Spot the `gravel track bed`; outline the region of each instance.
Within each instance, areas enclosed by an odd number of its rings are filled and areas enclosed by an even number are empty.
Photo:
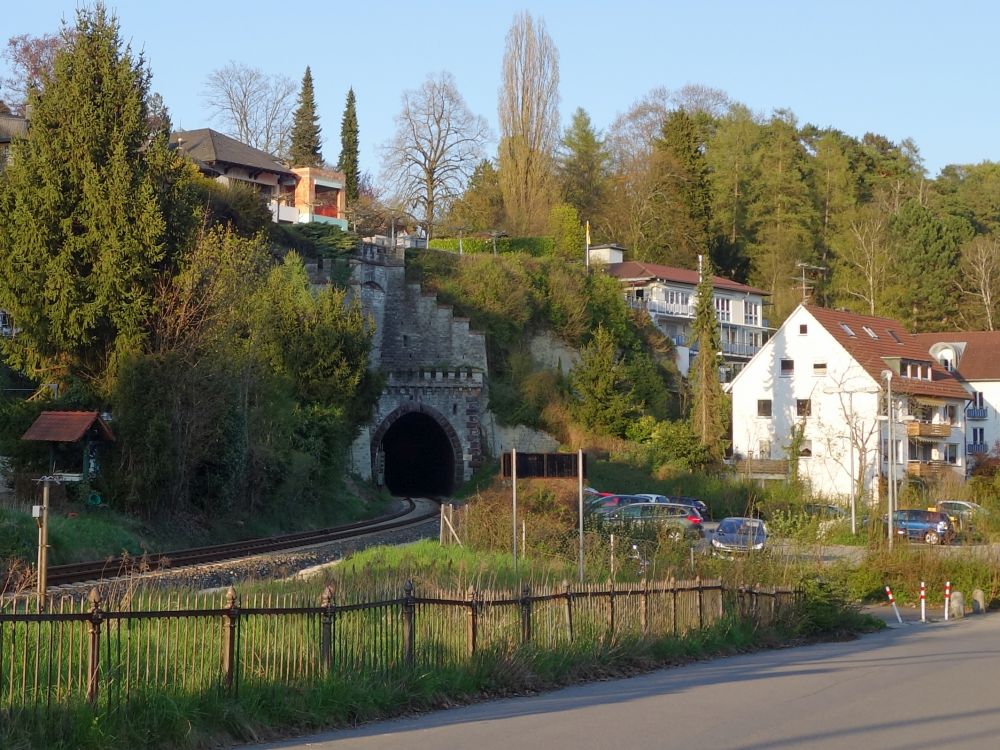
[[[240,559],[194,566],[173,571],[167,570],[140,576],[109,579],[99,583],[85,582],[50,588],[50,595],[56,599],[67,596],[74,598],[87,596],[96,585],[105,599],[116,598],[115,594],[140,587],[144,589],[161,588],[178,588],[198,590],[222,588],[249,581],[276,580],[287,578],[305,569],[337,561],[368,547],[387,544],[403,544],[438,537],[439,519],[432,518],[416,526],[379,532],[371,532],[357,538],[329,542],[294,551],[268,553]]]

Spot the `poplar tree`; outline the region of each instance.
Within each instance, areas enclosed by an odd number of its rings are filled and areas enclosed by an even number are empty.
[[[341,125],[341,150],[337,169],[345,175],[345,191],[347,200],[350,204],[359,197],[359,131],[356,110],[356,102],[353,88],[349,88]]]
[[[726,425],[724,419],[724,397],[719,377],[717,354],[721,349],[721,338],[714,304],[713,289],[714,267],[709,258],[705,257],[702,262],[701,276],[696,291],[696,302],[695,317],[692,327],[692,336],[698,351],[690,376],[692,392],[692,404],[691,421],[692,427],[708,451],[712,460],[720,463],[725,452]]]
[[[289,154],[292,167],[317,167],[322,165],[321,140],[320,136],[321,130],[315,104],[313,81],[310,68],[308,65],[303,77],[298,100],[298,105],[294,113]]]
[[[1,343],[9,365],[43,382],[83,381],[99,393],[107,393],[119,363],[142,348],[157,277],[170,270],[172,260],[167,240],[176,236],[166,225],[163,208],[176,196],[177,161],[167,150],[166,130],[151,131],[148,120],[149,72],[144,60],[122,42],[117,21],[101,4],[92,9],[78,9],[75,29],[62,32],[71,42],[57,53],[51,75],[43,74],[40,87],[31,91],[32,121],[27,136],[13,143],[0,201],[0,307],[13,315],[19,334]]]

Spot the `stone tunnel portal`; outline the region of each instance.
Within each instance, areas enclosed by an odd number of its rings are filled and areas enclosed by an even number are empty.
[[[395,495],[434,497],[449,495],[455,487],[456,465],[457,459],[453,440],[437,420],[425,413],[413,411],[402,415],[387,428],[381,441],[381,447],[384,460],[384,485]]]

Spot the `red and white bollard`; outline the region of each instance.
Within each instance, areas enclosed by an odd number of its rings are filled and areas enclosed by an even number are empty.
[[[921,580],[920,587],[920,598],[921,620],[922,624],[926,622],[926,589],[925,582]]]
[[[898,621],[901,625],[903,622],[900,613],[897,606],[893,595],[889,586],[886,586],[885,588],[889,601],[892,606]]]
[[[946,622],[949,618],[950,603],[951,595],[951,582],[947,580],[945,584],[944,605],[944,619]]]

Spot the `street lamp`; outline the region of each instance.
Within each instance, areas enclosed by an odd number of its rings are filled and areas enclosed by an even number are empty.
[[[888,546],[892,550],[894,533],[893,522],[893,513],[895,505],[895,448],[893,420],[894,422],[892,393],[891,386],[893,372],[885,368],[881,373],[882,378],[886,381],[887,393],[888,470],[889,475],[887,499],[888,503]]]

